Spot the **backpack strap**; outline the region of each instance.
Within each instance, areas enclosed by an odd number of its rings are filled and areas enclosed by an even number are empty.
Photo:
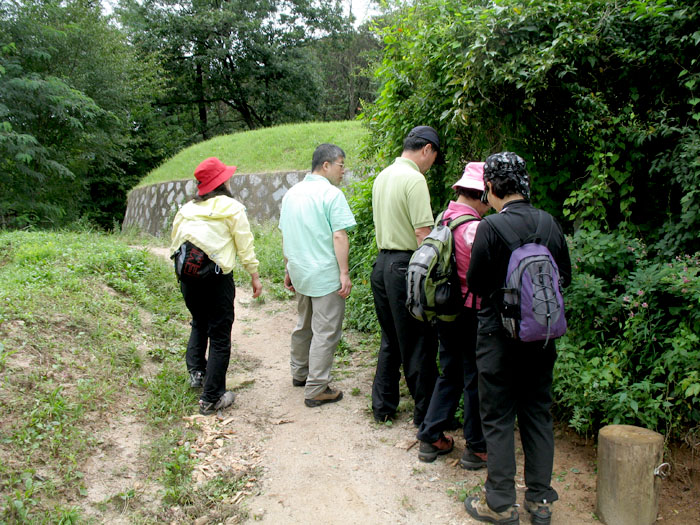
[[[499,221],[498,226],[494,220],[488,220],[489,224],[501,240],[504,242],[511,252],[528,243],[533,243],[546,245],[546,242],[551,234],[551,226],[547,236],[543,236],[544,222],[541,218],[541,214],[537,213],[535,227],[535,231],[524,238],[517,233],[507,218],[508,216],[503,213],[503,219]]]
[[[511,252],[515,250],[524,244],[524,242],[507,220],[500,220],[501,224],[497,226],[495,221],[489,220],[488,223],[500,239],[501,239]]]
[[[445,219],[445,225],[449,227],[452,232],[459,226],[467,222],[474,221],[474,220],[478,221],[478,218],[470,214],[465,214],[449,219]],[[436,226],[443,223],[444,210],[438,216],[435,221]]]

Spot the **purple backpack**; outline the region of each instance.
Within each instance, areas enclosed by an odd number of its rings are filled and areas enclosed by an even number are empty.
[[[503,303],[501,309],[502,324],[510,337],[526,342],[541,341],[546,345],[549,340],[559,337],[565,333],[567,328],[558,267],[548,248],[543,244],[536,242],[541,238],[536,234],[523,241],[506,221],[501,221],[497,229],[491,221],[491,225],[511,251],[503,292]]]

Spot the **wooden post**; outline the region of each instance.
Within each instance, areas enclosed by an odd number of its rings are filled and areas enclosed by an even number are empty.
[[[659,481],[653,470],[662,463],[664,439],[662,435],[648,429],[627,425],[609,425],[599,430],[598,449],[597,498],[597,515],[607,525],[651,525],[657,520]]]

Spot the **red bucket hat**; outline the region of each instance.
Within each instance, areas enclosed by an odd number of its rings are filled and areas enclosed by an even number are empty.
[[[210,157],[201,162],[195,170],[194,175],[198,182],[198,194],[201,196],[211,191],[228,180],[236,172],[237,166],[228,166],[223,163],[216,157]]]

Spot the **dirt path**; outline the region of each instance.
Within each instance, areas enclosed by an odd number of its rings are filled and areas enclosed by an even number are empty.
[[[254,443],[256,464],[261,467],[259,493],[247,499],[250,521],[291,524],[305,523],[345,524],[354,523],[383,524],[454,524],[471,523],[457,497],[461,491],[479,490],[485,478],[485,471],[468,472],[455,465],[465,446],[460,431],[455,431],[457,450],[431,464],[418,461],[415,429],[410,421],[399,421],[390,427],[376,424],[367,410],[374,368],[367,355],[351,355],[347,361],[334,367],[334,384],[346,394],[341,402],[311,409],[303,405],[303,389],[292,387],[289,366],[289,335],[295,323],[294,303],[273,302],[259,306],[251,303],[247,291],[239,289],[233,335],[234,357],[242,363],[256,362],[255,368],[241,376],[234,362],[230,368],[230,382],[251,382],[250,386],[240,390],[234,407],[222,415],[236,431],[236,440],[242,450]],[[593,516],[595,476],[592,459],[569,446],[558,449],[555,486],[562,495],[563,502],[557,507],[555,524],[597,523]]]
[[[480,492],[486,471],[468,472],[456,464],[465,446],[460,429],[447,433],[455,437],[455,451],[429,464],[418,461],[414,427],[410,420],[397,420],[391,427],[375,423],[368,409],[375,362],[366,348],[335,360],[332,384],[345,392],[341,402],[310,409],[303,404],[303,389],[292,386],[289,365],[289,340],[296,318],[294,301],[253,302],[246,284],[237,289],[232,358],[227,384],[238,392],[235,404],[215,417],[194,415],[189,420],[201,430],[194,446],[200,457],[193,479],[203,482],[216,473],[245,473],[249,481],[230,501],[247,507],[247,521],[275,524],[445,524],[475,524],[467,515],[458,496]],[[552,484],[560,496],[552,521],[554,525],[600,524],[595,515],[596,452],[592,440],[587,441],[561,428],[555,432],[555,460]],[[661,485],[659,520],[669,525],[700,524],[698,511],[700,476],[696,455],[676,447],[669,455],[679,463],[673,477]],[[518,448],[517,502],[523,502],[522,451]],[[351,350],[358,346],[351,333],[344,336]],[[221,522],[202,517],[194,525]],[[523,509],[520,523],[531,523]],[[231,516],[225,523],[239,523],[239,516]]]

